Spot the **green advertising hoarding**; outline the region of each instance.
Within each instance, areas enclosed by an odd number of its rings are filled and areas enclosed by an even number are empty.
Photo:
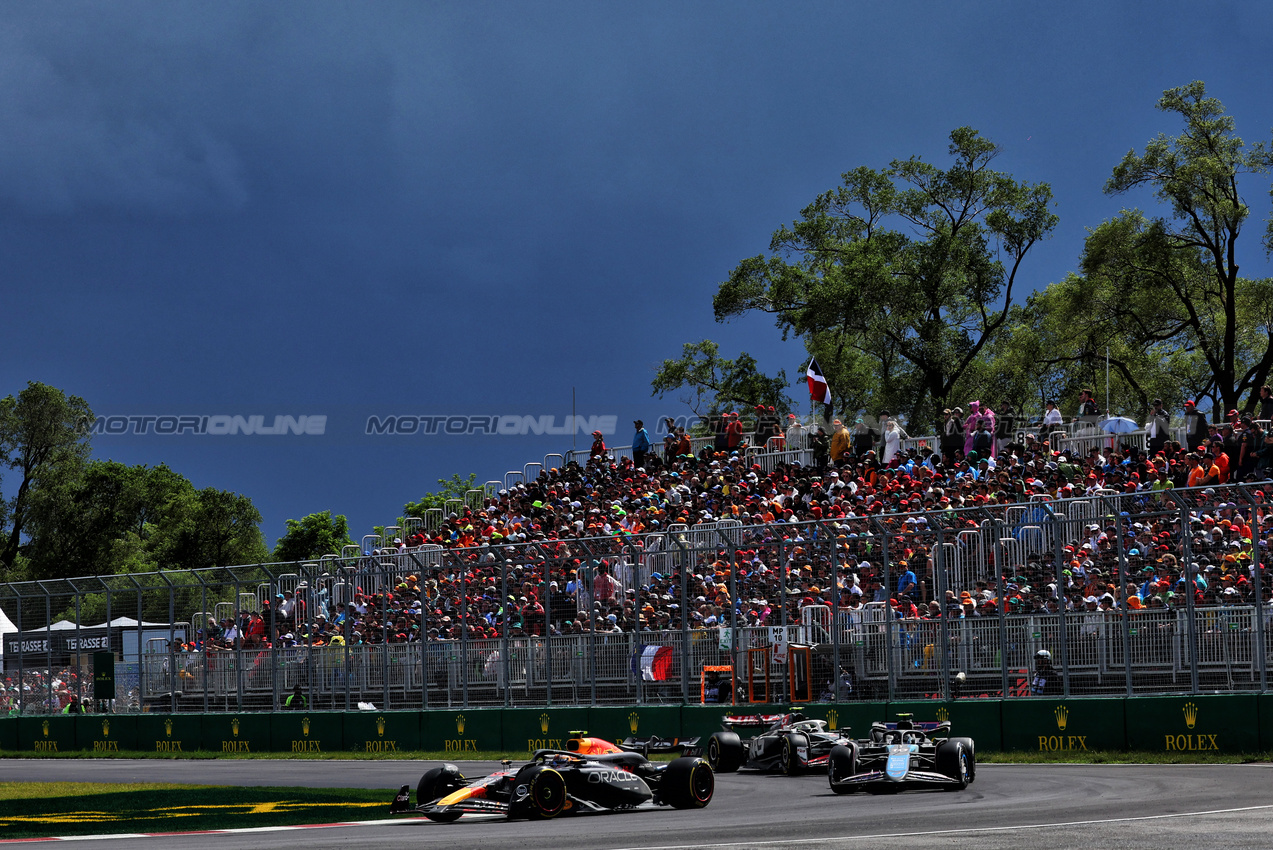
[[[1255,694],[1236,695],[1149,697],[1127,700],[1126,723],[1128,746],[1133,750],[1167,753],[1256,752],[1260,746],[1258,702]]]
[[[414,711],[351,712],[343,715],[343,728],[344,747],[346,751],[366,753],[389,753],[418,750],[422,748],[421,737],[422,712]]]
[[[1104,750],[1124,750],[1127,746],[1125,719],[1125,705],[1128,701],[1122,698],[1077,698],[1065,699],[1023,698],[1003,701],[1001,705],[1003,738],[1002,749],[1010,751],[1065,753]]]
[[[138,728],[139,716],[126,714],[105,714],[97,715],[89,714],[76,717],[76,749],[98,753],[104,753],[141,750],[138,740]]]
[[[503,741],[503,710],[491,708],[472,708],[468,709],[432,710],[421,713],[420,735],[422,748],[427,751],[442,751],[448,753],[455,753],[458,758],[463,752],[496,751],[505,749]],[[511,745],[508,749],[517,749]]]
[[[202,748],[209,751],[229,754],[236,753],[270,752],[272,748],[271,715],[260,713],[235,713],[202,715]]]

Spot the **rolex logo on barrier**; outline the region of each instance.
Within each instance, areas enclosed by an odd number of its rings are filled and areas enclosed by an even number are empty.
[[[293,753],[300,752],[321,752],[321,742],[317,739],[309,739],[311,727],[311,722],[310,717],[306,716],[301,719],[301,728],[303,736],[303,740],[293,740],[291,749]]]
[[[1198,734],[1166,734],[1165,739],[1165,751],[1218,751],[1218,733],[1212,734],[1200,733]],[[1187,730],[1194,730],[1199,716],[1199,707],[1190,700],[1182,705],[1182,712]]]
[[[174,724],[173,718],[169,717],[164,719],[163,726],[165,734],[165,740],[155,740],[156,752],[183,752],[182,741],[172,739],[172,735]]]
[[[1197,721],[1198,711],[1197,705],[1191,702],[1187,702],[1182,706],[1182,711],[1184,715],[1186,726],[1189,730],[1194,729]]]
[[[466,727],[466,720],[465,715],[460,714],[455,717],[458,739],[444,739],[444,750],[448,752],[459,751],[473,752],[477,750],[477,739],[463,739]]]
[[[950,716],[949,711],[943,706],[938,709],[936,713],[937,720],[942,723],[946,723],[949,722]]]
[[[365,752],[394,752],[398,751],[396,740],[386,740],[384,737],[386,729],[386,718],[382,715],[375,718],[375,727],[378,739],[365,741]]]
[[[833,709],[827,712],[827,725],[829,730],[834,731],[838,729],[838,712]]]
[[[230,724],[232,735],[235,740],[222,740],[222,752],[250,752],[250,741],[237,740],[240,732],[240,719],[236,717],[231,719]]]
[[[631,734],[636,734],[638,730],[639,718],[639,714],[636,712],[631,712],[628,717],[630,730]]]
[[[58,752],[58,742],[55,740],[37,740],[33,742],[35,751],[50,752]],[[47,739],[50,732],[50,721],[46,719],[42,721],[41,726],[43,736]]]
[[[101,723],[102,739],[93,741],[93,752],[118,751],[118,742],[108,740],[110,732],[110,722],[109,718],[102,718]]]
[[[1039,752],[1062,751],[1087,751],[1086,735],[1070,734],[1038,735],[1038,748]],[[1057,704],[1052,711],[1058,733],[1063,733],[1068,729],[1069,709],[1065,704]]]
[[[540,715],[540,726],[542,734],[547,734],[549,727],[549,716],[546,712]]]

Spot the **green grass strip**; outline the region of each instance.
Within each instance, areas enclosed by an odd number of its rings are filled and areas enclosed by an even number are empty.
[[[394,790],[305,788],[299,787],[185,786],[158,784],[115,785],[95,783],[6,783],[0,786],[0,834],[7,838],[40,838],[96,834],[177,832],[250,827],[265,827],[378,819],[386,817]]]

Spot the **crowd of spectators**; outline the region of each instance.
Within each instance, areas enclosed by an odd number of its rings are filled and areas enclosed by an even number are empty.
[[[776,625],[799,622],[802,608],[821,605],[840,612],[888,605],[901,618],[979,617],[999,613],[1141,610],[1185,605],[1190,575],[1197,605],[1247,604],[1255,601],[1251,570],[1255,548],[1268,546],[1265,484],[1252,484],[1254,503],[1239,505],[1225,485],[1236,481],[1263,482],[1273,464],[1273,441],[1251,417],[1231,412],[1222,424],[1197,426],[1186,407],[1186,441],[1172,441],[1160,405],[1151,412],[1149,451],[1108,438],[1079,458],[1051,451],[1044,426],[1017,439],[1019,424],[1010,409],[974,403],[943,415],[960,421],[958,442],[940,434],[934,445],[908,450],[885,435],[902,430],[896,423],[804,425],[791,416],[783,429],[770,410],[757,410],[754,430],[737,415],[725,415],[714,443],[691,455],[689,436],[671,427],[660,451],[641,439],[642,457],[615,457],[599,432],[586,464],[568,463],[445,518],[436,529],[401,539],[367,559],[374,563],[348,604],[327,598],[332,577],[318,577],[309,593],[283,593],[262,613],[242,612],[236,621],[210,622],[194,647],[348,645],[510,637]],[[959,511],[1113,494],[1129,517],[1118,527],[1110,517],[1068,528],[1061,565],[1049,548],[997,566],[939,599],[934,578],[932,516],[954,524],[949,536],[980,521]],[[667,537],[735,520],[728,549],[710,542],[678,560]],[[748,449],[762,443],[810,446],[810,463],[783,462],[764,472]],[[1164,491],[1187,487],[1195,507],[1186,525]],[[375,564],[425,564],[386,583],[376,579]],[[406,558],[429,543],[445,553],[433,561]],[[886,542],[875,519],[891,528]],[[882,548],[890,542],[886,577]]]
[[[1053,451],[1045,437],[1057,416],[1024,431],[1010,408],[975,403],[943,413],[945,423],[931,444],[887,437],[904,429],[885,414],[877,422],[781,423],[771,410],[757,410],[754,428],[735,415],[724,416],[713,440],[694,454],[691,437],[672,425],[660,447],[646,437],[640,459],[609,449],[598,432],[586,463],[566,463],[443,518],[438,525],[359,558],[354,587],[334,573],[310,574],[257,607],[227,618],[200,617],[184,649],[198,652],[376,645],[689,629],[696,632],[801,622],[803,609],[824,607],[830,617],[871,610],[907,621],[1073,611],[1117,617],[1189,605],[1221,607],[1256,603],[1254,563],[1266,559],[1273,523],[1273,437],[1256,418],[1230,411],[1222,423],[1208,424],[1187,404],[1183,442],[1174,440],[1160,404],[1147,416],[1148,449],[1109,435],[1079,458]],[[1065,500],[1107,496],[1101,511],[1056,526],[1062,544],[988,555],[982,569],[963,585],[939,590],[933,565],[940,525],[947,543],[993,516],[1013,527],[1007,508],[1026,505],[1026,522],[1042,524],[1041,502],[1051,502],[1067,515]],[[806,450],[763,469],[754,452],[799,445]],[[1179,502],[1167,493],[1191,487]]]

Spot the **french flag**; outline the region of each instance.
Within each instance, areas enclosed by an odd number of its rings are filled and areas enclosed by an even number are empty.
[[[831,393],[825,377],[817,361],[813,357],[807,369],[807,379],[812,400],[825,404],[831,404]]]
[[[639,674],[644,681],[668,681],[671,673],[674,661],[673,647],[661,645],[641,645],[639,651],[633,657],[633,675]]]

